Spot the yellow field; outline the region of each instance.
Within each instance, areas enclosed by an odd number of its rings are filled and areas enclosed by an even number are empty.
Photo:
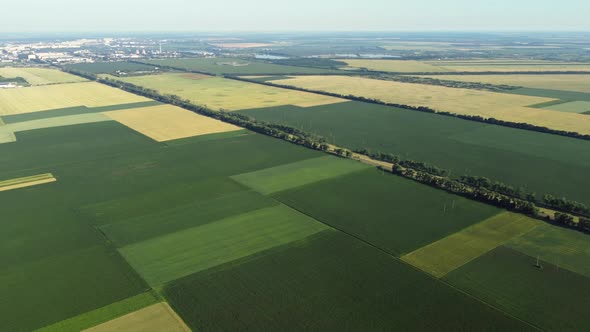
[[[85,82],[83,83],[77,83],[39,86],[35,87],[10,89],[0,90],[0,116],[63,108],[79,106],[97,107],[138,102],[149,101],[149,99],[131,94],[118,89],[113,88],[94,82]]]
[[[231,111],[246,109],[290,105],[306,107],[344,102],[346,100],[297,91],[271,87],[262,85],[214,77],[194,79],[185,74],[162,74],[160,75],[140,76],[124,78],[109,77],[134,84],[153,89],[165,94],[173,94],[189,100],[196,104],[203,105],[216,110],[223,109]]]
[[[504,212],[481,222],[477,224],[403,256],[402,260],[411,264],[439,278],[503,244],[507,241],[528,232],[537,226],[539,222],[525,216],[508,212]]]
[[[9,67],[2,67],[0,70],[0,76],[7,78],[23,77],[23,78],[32,85],[41,85],[61,83],[65,83],[84,82],[86,79],[60,71],[56,69],[42,68],[31,68]]]
[[[169,105],[161,105],[157,106],[108,112],[103,113],[112,119],[159,142],[214,133],[218,133],[241,130],[242,128],[207,117],[176,107]]]
[[[426,61],[425,63],[435,66],[442,67],[451,71],[478,72],[509,72],[532,71],[586,71],[590,72],[590,64],[584,63],[576,63],[536,60],[528,60],[496,59],[490,60],[484,59],[482,60],[474,60]]]
[[[590,75],[583,74],[575,75],[566,75],[552,74],[550,75],[444,75],[422,76],[437,79],[450,80],[464,82],[477,82],[493,84],[502,84],[534,88],[560,90],[590,93]]]
[[[135,331],[140,332],[157,332],[161,331],[174,332],[181,332],[190,331],[190,329],[172,309],[167,303],[159,303],[153,305],[110,321],[84,331],[91,332],[101,332],[120,331],[131,332]]]
[[[409,60],[375,60],[355,59],[350,60],[339,60],[347,63],[349,67],[358,68],[364,68],[375,71],[396,72],[408,73],[411,72],[446,72],[451,70],[440,67],[422,62]]]
[[[49,173],[45,173],[47,174],[43,174],[21,178],[12,179],[3,181],[0,181],[0,192],[5,191],[28,187],[57,181],[53,175]]]
[[[314,90],[319,90],[348,95],[348,94],[377,99],[387,102],[418,106],[425,106],[436,110],[469,115],[477,115],[487,118],[492,118],[515,122],[521,122],[561,130],[572,131],[584,134],[590,134],[590,119],[589,115],[562,112],[526,107],[530,105],[538,104],[554,100],[553,99],[491,92],[467,89],[451,88],[440,86],[396,82],[356,77],[332,76],[302,76],[294,78],[274,81],[272,83],[297,86]]]

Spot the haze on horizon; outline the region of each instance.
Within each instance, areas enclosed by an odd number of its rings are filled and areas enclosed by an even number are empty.
[[[446,1],[432,0],[371,0],[352,2],[328,0],[300,0],[295,3],[285,0],[254,0],[250,1],[236,0],[211,1],[171,0],[164,1],[144,0],[108,0],[88,2],[72,0],[31,0],[8,2],[2,5],[3,18],[0,24],[0,33],[39,32],[84,32],[117,31],[141,32],[205,31],[240,32],[251,31],[460,31],[590,31],[590,21],[586,18],[590,10],[590,2],[582,0],[566,0],[557,2],[553,0],[499,0],[485,2],[466,0],[450,0]]]

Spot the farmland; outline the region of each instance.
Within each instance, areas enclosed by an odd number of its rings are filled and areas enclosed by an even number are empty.
[[[164,330],[172,332],[177,332],[190,331],[184,323],[168,305],[164,303],[158,303],[150,306],[91,328],[85,331],[92,332],[125,331],[151,331],[155,332]]]
[[[187,58],[183,59],[175,59],[153,60],[144,62],[156,66],[165,66],[208,73],[216,75],[221,74],[246,75],[269,74],[311,74],[334,73],[338,73],[338,70],[314,68],[279,65],[257,61],[249,59],[235,58]]]
[[[119,61],[117,62],[103,62],[87,63],[73,64],[66,66],[69,68],[81,71],[86,72],[97,74],[112,74],[116,72],[134,73],[137,72],[151,72],[155,70],[155,67],[148,65],[141,64],[123,61]]]
[[[307,107],[341,102],[345,100],[302,92],[294,91],[231,80],[200,75],[184,74],[180,73],[168,74],[122,78],[116,78],[122,81],[156,90],[165,94],[173,94],[188,99],[197,104],[204,105],[213,109],[223,109],[233,111],[242,109],[286,105],[295,105]]]
[[[307,240],[280,247],[265,255],[223,266],[186,277],[166,286],[164,291],[172,306],[194,330],[313,330],[346,329],[381,330],[394,326],[402,330],[410,329],[427,330],[435,329],[448,330],[474,329],[483,331],[499,329],[514,330],[529,330],[528,326],[514,320],[450,288],[391,258],[380,251],[359,241],[337,232],[323,232]]]
[[[590,303],[590,278],[563,269],[543,261],[539,262],[542,268],[535,267],[536,262],[535,258],[504,247],[500,247],[476,260],[451,273],[447,277],[450,283],[490,303],[515,316],[528,321],[545,330],[566,331],[584,331],[590,327],[588,320],[579,319],[580,315],[584,315],[584,310]]]
[[[590,93],[590,75],[585,74],[573,75],[562,75],[558,74],[544,75],[504,75],[452,75],[452,73],[448,75],[424,76],[426,77],[457,81],[466,82],[477,82],[501,85],[502,84],[532,88],[545,89],[572,91],[586,93]]]
[[[84,82],[86,79],[63,72],[59,70],[46,68],[34,68],[12,67],[2,67],[0,70],[0,77],[9,78],[13,78],[20,77],[26,80],[29,84],[34,86],[52,84],[69,83]]]
[[[350,68],[359,69],[364,68],[373,71],[396,72],[401,73],[424,72],[447,72],[452,70],[429,64],[424,62],[403,60],[358,60],[344,60]]]
[[[418,106],[425,106],[440,111],[491,118],[514,122],[522,122],[555,129],[590,134],[590,118],[580,114],[558,112],[528,107],[528,106],[552,101],[547,98],[456,88],[452,88],[440,86],[386,81],[356,77],[305,76],[282,80],[273,81],[273,83],[336,93],[344,95],[353,95],[377,99],[385,102]]]
[[[27,88],[4,90],[0,91],[0,104],[4,106],[0,111],[0,116],[27,113],[55,109],[79,106],[96,107],[148,101],[148,99],[92,82],[85,82],[83,83],[78,83],[40,86]]]
[[[536,60],[536,61],[500,59],[488,60],[457,60],[427,61],[426,64],[435,65],[452,71],[471,72],[517,72],[536,71],[540,72],[581,71],[590,72],[590,66],[586,63],[551,61]]]
[[[378,105],[356,102],[338,104],[307,108],[300,108],[289,106],[248,110],[240,112],[263,121],[284,124],[323,136],[331,143],[354,149],[366,148],[375,151],[396,154],[402,158],[427,162],[450,170],[457,175],[469,174],[483,176],[540,193],[549,193],[589,203],[587,173],[590,166],[589,142],[570,138],[473,122],[454,118]],[[546,176],[548,174],[560,174],[560,177]]]

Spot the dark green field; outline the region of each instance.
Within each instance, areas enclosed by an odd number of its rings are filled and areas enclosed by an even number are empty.
[[[99,74],[111,74],[120,71],[129,73],[138,72],[149,72],[154,71],[155,67],[148,65],[129,62],[122,61],[124,62],[102,62],[90,63],[70,64],[65,67],[73,69],[90,73]]]
[[[586,93],[573,91],[557,90],[546,89],[532,88],[518,88],[520,89],[510,90],[504,91],[504,93],[517,94],[522,95],[542,97],[553,98],[562,100],[567,101],[590,101],[590,93]]]
[[[590,305],[590,278],[585,277],[548,263],[541,261],[542,269],[535,267],[536,259],[505,247],[501,247],[452,272],[446,278],[450,283],[475,296],[515,316],[528,321],[546,330],[553,331],[590,331],[590,321],[585,316]]]
[[[455,118],[358,102],[347,102],[338,104],[306,108],[290,106],[241,111],[242,113],[264,121],[285,124],[318,134],[332,143],[349,148],[367,148],[371,150],[396,154],[403,158],[427,162],[452,171],[454,175],[470,174],[484,176],[538,193],[549,193],[590,204],[590,179],[587,175],[590,168],[590,141],[484,124]]]
[[[166,286],[164,292],[170,303],[193,329],[199,331],[230,331],[234,330],[279,331],[381,331],[385,330],[408,331],[458,331],[462,330],[483,331],[521,331],[530,330],[528,326],[462,294],[376,249],[339,232],[323,232],[307,240],[277,248],[265,253],[183,278]]]
[[[199,71],[217,75],[222,74],[247,75],[268,74],[316,74],[339,73],[344,72],[339,70],[316,68],[280,65],[247,59],[237,58],[187,58],[183,59],[150,60],[145,62],[157,66],[167,66],[182,69]]]
[[[395,176],[372,169],[351,174],[282,192],[275,195],[278,200],[335,228],[359,238],[391,254],[398,256],[412,251],[487,218],[499,213],[499,209],[456,196]]]

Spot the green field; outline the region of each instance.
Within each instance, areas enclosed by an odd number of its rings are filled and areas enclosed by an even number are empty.
[[[463,330],[484,331],[520,331],[531,330],[528,326],[509,318],[501,313],[430,278],[416,270],[392,258],[383,252],[339,232],[324,232],[306,240],[276,248],[271,252],[189,276],[165,286],[164,292],[169,302],[191,328],[198,331],[220,331],[243,330],[270,331],[381,331],[385,330],[414,331],[459,331]]]
[[[590,142],[582,140],[535,132],[490,125],[443,116],[358,102],[343,103],[306,108],[288,106],[248,110],[239,112],[263,121],[284,124],[325,137],[331,143],[350,148],[367,148],[371,150],[395,154],[402,158],[427,162],[452,171],[454,175],[469,174],[483,176],[516,186],[520,186],[537,193],[549,193],[590,204],[587,188],[590,184],[590,177],[586,176],[590,167]],[[549,174],[559,174],[559,176],[546,176]]]
[[[564,112],[579,113],[583,113],[590,112],[590,101],[574,101],[570,102],[567,102],[555,105],[544,107],[544,109],[554,110],[557,111]]]
[[[157,66],[168,66],[181,69],[192,70],[209,73],[216,75],[222,74],[243,75],[270,74],[305,74],[336,73],[343,72],[338,70],[317,68],[280,65],[262,62],[249,59],[233,58],[187,58],[183,59],[174,59],[152,60],[145,62]]]
[[[159,302],[155,295],[151,292],[146,292],[109,305],[80,315],[37,330],[35,332],[78,332],[133,312]]]
[[[239,175],[231,177],[235,180],[265,195],[336,177],[364,169],[370,168],[370,166],[354,161],[328,156],[312,159],[310,159],[276,167]]]
[[[499,209],[462,198],[395,176],[371,169],[370,169],[274,194],[278,200],[335,228],[357,237],[394,255],[401,255],[412,251],[487,218],[499,213]]]
[[[541,261],[542,269],[535,267],[536,259],[504,247],[500,247],[491,252],[449,274],[446,278],[453,285],[503,310],[512,315],[536,325],[545,330],[556,331],[588,331],[590,327],[590,321],[584,318],[590,303],[590,278],[566,270],[545,262]]]
[[[155,70],[155,67],[148,65],[122,61],[120,62],[100,62],[90,63],[70,64],[65,67],[73,69],[80,71],[97,74],[110,74],[114,73],[118,71],[130,73],[139,72],[151,72]]]
[[[503,244],[513,238],[533,230],[540,223],[525,216],[508,212],[504,212],[483,221],[410,253],[402,257],[403,260],[439,278]]]
[[[123,255],[151,286],[158,286],[170,281],[241,258],[284,244],[302,239],[326,229],[326,226],[283,205],[279,206],[261,209],[220,220],[179,232],[161,236],[156,238],[124,247],[120,249]]]
[[[553,226],[546,224],[541,224],[534,230],[520,237],[513,239],[505,244],[506,246],[524,253],[533,257],[537,257],[556,266],[567,269],[590,278],[590,240],[586,234],[576,231]]]

